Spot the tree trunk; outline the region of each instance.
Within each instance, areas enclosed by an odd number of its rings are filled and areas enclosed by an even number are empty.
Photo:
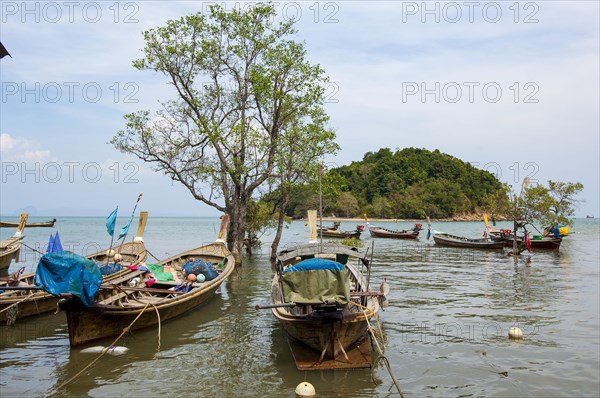
[[[285,215],[284,210],[286,204],[282,204],[279,209],[279,213],[277,227],[276,234],[272,243],[271,248],[271,253],[270,258],[275,260],[278,249],[278,246],[281,239],[284,220],[285,220]],[[283,203],[283,199],[282,202]]]
[[[233,208],[230,213],[231,221],[228,236],[228,246],[234,257],[236,265],[242,265],[243,249],[245,234],[245,229],[247,214],[247,203],[244,203],[244,198],[235,198],[233,201]]]

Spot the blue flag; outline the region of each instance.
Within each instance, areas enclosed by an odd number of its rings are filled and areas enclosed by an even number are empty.
[[[54,242],[54,238],[52,234],[51,234],[49,238],[49,240],[47,248],[47,253],[52,253],[54,251],[53,248]]]
[[[120,239],[127,235],[130,225],[133,219],[133,217],[132,217],[127,224],[120,229],[120,231],[118,239]]]
[[[109,235],[114,236],[114,232],[117,215],[118,207],[117,205],[117,208],[107,217],[106,222],[107,231]]]
[[[58,232],[53,236],[51,233],[49,240],[48,246],[47,249],[47,253],[51,253],[63,251],[63,249]]]
[[[426,239],[429,240],[431,236],[431,226],[429,226],[427,235]]]
[[[59,252],[63,251],[62,243],[61,242],[58,231],[57,231],[54,238],[53,245],[53,252]]]

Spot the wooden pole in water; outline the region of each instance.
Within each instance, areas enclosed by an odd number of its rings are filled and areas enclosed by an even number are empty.
[[[322,193],[322,186],[323,170],[323,166],[322,161],[319,166],[319,202],[320,224],[320,240],[319,238],[320,244],[320,250],[322,253],[323,247],[323,214]]]
[[[148,212],[146,211],[141,211],[140,214],[139,218],[138,227],[135,238],[142,238],[146,225],[148,216]]]
[[[17,237],[22,237],[22,231],[24,230],[26,222],[28,217],[28,213],[21,213],[19,223],[16,231],[14,236]],[[21,246],[19,243],[19,248],[16,254],[15,258],[15,262],[18,263],[20,260],[20,256]]]
[[[316,210],[309,210],[308,213],[309,236],[309,242],[312,243],[317,243],[317,228],[316,224],[317,212]],[[322,246],[321,249],[322,251]]]

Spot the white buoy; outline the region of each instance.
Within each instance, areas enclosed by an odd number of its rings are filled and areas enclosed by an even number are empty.
[[[140,236],[136,236],[133,241],[135,243],[144,243],[144,241],[143,237]]]
[[[523,337],[523,333],[521,329],[517,327],[511,327],[509,330],[508,335],[509,333],[509,338],[516,339],[522,339]]]
[[[313,385],[307,382],[302,382],[296,387],[295,392],[298,397],[314,397],[316,394],[315,387],[314,389]]]
[[[121,355],[125,354],[129,350],[127,347],[119,346],[108,347],[100,346],[96,346],[92,347],[89,347],[82,350],[81,349],[81,353],[90,353],[94,354],[99,353],[106,351],[107,354],[112,355]]]
[[[106,254],[109,258],[114,256],[115,252],[115,250],[111,249],[109,250],[107,250]]]
[[[121,254],[117,253],[116,253],[113,258],[113,260],[116,264],[117,263],[123,260],[123,258]]]

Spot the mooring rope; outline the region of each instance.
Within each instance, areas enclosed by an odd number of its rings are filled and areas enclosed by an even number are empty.
[[[374,331],[371,326],[369,320],[367,316],[367,312],[368,308],[361,306],[363,309],[363,313],[365,317],[366,323],[367,321],[368,330],[372,337],[372,339],[375,343],[379,356],[375,361],[373,365],[371,373],[374,382],[374,377],[373,373],[377,363],[379,360],[383,360],[386,365],[389,374],[392,379],[395,386],[401,398],[404,398],[402,391],[398,382],[392,373],[391,366],[388,359],[384,354],[383,350],[382,350]]]
[[[123,329],[122,333],[108,346],[103,349],[98,357],[76,374],[56,388],[57,391],[73,381],[90,368],[106,353],[124,336],[141,316],[145,312],[149,305],[152,305],[157,313],[159,330],[158,335],[158,346],[160,350],[160,331],[161,327],[160,316],[157,308],[153,304],[147,303],[137,316],[127,327]]]
[[[47,253],[44,253],[36,249],[29,246],[23,242],[21,242],[21,245],[26,246],[24,247],[28,248],[34,252],[38,253],[39,254],[44,255]]]
[[[10,326],[14,325],[17,319],[18,309],[18,304],[30,298],[29,294],[22,299],[12,304],[1,310],[0,309],[0,313],[2,313],[6,311],[8,311],[7,316],[7,325]]]

